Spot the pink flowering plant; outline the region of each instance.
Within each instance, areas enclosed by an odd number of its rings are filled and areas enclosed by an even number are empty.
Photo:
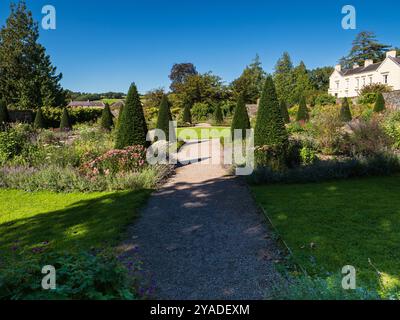
[[[120,150],[116,149],[114,150],[110,150],[104,154],[98,157],[91,161],[87,162],[81,167],[81,171],[88,176],[109,175],[126,172],[138,172],[145,168],[146,164],[146,148],[139,145],[130,146]]]

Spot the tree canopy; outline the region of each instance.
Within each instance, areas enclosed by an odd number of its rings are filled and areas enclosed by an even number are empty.
[[[290,53],[284,52],[281,58],[276,62],[275,69],[273,77],[278,97],[281,101],[285,101],[291,104],[295,103],[293,95],[293,92],[295,84],[293,72],[294,68],[289,54]]]
[[[170,85],[171,90],[175,92],[177,90],[177,86],[182,84],[183,83],[187,80],[188,76],[197,75],[198,73],[193,63],[177,63],[179,64],[174,64],[171,70],[169,77],[171,81],[171,87]]]
[[[60,84],[62,74],[58,74],[55,67],[51,64],[50,57],[46,54],[46,50],[42,45],[38,43],[39,33],[38,24],[33,20],[32,13],[28,10],[24,1],[21,1],[17,4],[11,4],[10,8],[11,12],[4,27],[0,31],[0,94],[8,105],[13,105],[19,109],[37,108],[44,106],[61,106],[65,104],[65,94]]]

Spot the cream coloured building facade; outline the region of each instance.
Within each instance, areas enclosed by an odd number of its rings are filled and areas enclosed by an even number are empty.
[[[372,60],[366,60],[363,66],[354,65],[353,69],[342,70],[340,65],[336,66],[334,71],[330,78],[329,93],[337,98],[350,97],[356,97],[359,95],[359,91],[363,86],[375,83],[381,83],[386,84],[391,87],[392,90],[400,90],[400,57],[396,57],[396,51],[390,51],[386,53],[386,57],[384,61],[375,64]]]

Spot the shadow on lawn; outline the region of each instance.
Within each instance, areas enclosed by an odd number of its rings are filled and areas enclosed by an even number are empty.
[[[138,210],[145,202],[151,191],[146,190],[127,192],[119,192],[93,199],[77,202],[61,210],[39,214],[29,218],[12,221],[0,225],[0,250],[4,249],[6,253],[23,249],[35,252],[41,252],[48,248],[55,249],[73,249],[84,250],[92,247],[105,246],[119,239],[125,229],[138,215]]]

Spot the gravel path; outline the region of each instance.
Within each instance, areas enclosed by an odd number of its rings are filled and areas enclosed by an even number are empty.
[[[133,248],[143,262],[143,268],[151,273],[156,285],[155,299],[198,299],[202,300],[215,299],[262,299],[279,276],[274,267],[275,260],[279,258],[279,252],[274,241],[270,237],[265,220],[257,210],[246,186],[240,178],[230,177],[220,164],[219,140],[206,140],[199,143],[191,140],[182,148],[178,156],[181,161],[195,158],[194,153],[198,149],[202,162],[181,166],[176,173],[160,190],[153,194],[138,220],[130,229],[126,248]],[[207,150],[207,146],[212,146],[212,152]]]

